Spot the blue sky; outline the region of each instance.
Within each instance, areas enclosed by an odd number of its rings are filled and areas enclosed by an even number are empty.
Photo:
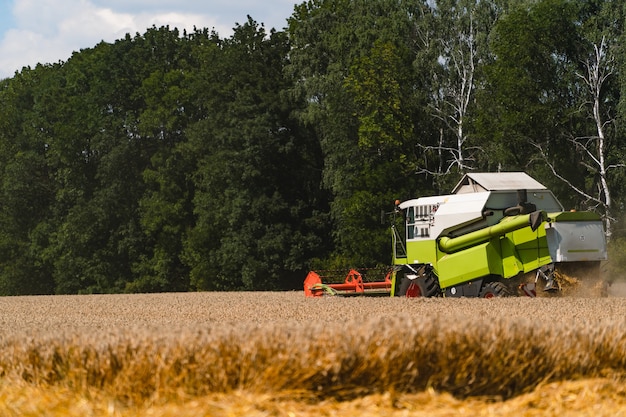
[[[148,27],[166,25],[191,30],[195,27],[215,29],[222,37],[231,36],[234,23],[244,23],[248,14],[258,22],[265,24],[266,29],[274,28],[281,29],[286,26],[286,20],[293,12],[294,5],[304,0],[108,0],[0,0],[0,79],[13,76],[15,72],[26,66],[34,67],[37,63],[49,63],[67,60],[74,51],[92,47],[101,41],[111,42],[124,37],[126,33],[144,33]]]

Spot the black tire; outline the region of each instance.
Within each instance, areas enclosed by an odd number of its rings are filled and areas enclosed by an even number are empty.
[[[398,296],[405,297],[436,297],[441,295],[441,291],[439,285],[436,275],[428,268],[421,276],[412,280],[408,278],[406,273],[403,275],[398,292]]]
[[[425,297],[437,297],[441,296],[441,290],[439,284],[438,278],[432,271],[428,271],[428,273],[422,279],[422,292]]]
[[[485,298],[506,297],[511,296],[511,294],[507,287],[501,282],[493,281],[495,282],[488,282],[484,284],[480,292],[479,298]]]
[[[417,282],[417,278],[412,280],[408,278],[406,274],[403,274],[398,293],[398,296],[403,297],[410,297],[408,296],[407,296],[407,292],[411,286],[411,284],[415,283],[416,280]],[[419,289],[420,293],[419,295],[413,295],[413,297],[417,296],[417,297],[421,296],[421,289],[420,291]]]

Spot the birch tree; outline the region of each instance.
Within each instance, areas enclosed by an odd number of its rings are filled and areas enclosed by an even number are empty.
[[[469,123],[475,102],[475,93],[478,81],[479,68],[487,52],[486,43],[488,30],[491,26],[495,17],[495,6],[490,2],[469,0],[467,1],[440,1],[435,4],[434,11],[438,29],[437,41],[434,45],[437,51],[434,69],[430,108],[432,116],[439,121],[439,136],[437,145],[423,146],[426,151],[434,151],[441,157],[437,170],[428,172],[434,175],[446,175],[453,171],[464,172],[475,168],[476,153],[481,151],[480,145],[472,140]],[[427,167],[421,171],[428,171]]]
[[[581,156],[581,165],[589,172],[593,174],[593,189],[589,191],[577,186],[560,173],[553,163],[548,164],[555,176],[567,183],[569,187],[585,199],[585,203],[589,208],[598,209],[603,213],[607,237],[611,236],[611,225],[614,220],[611,216],[612,200],[609,177],[611,170],[624,168],[624,163],[612,162],[610,155],[612,145],[608,132],[615,121],[614,110],[610,106],[610,101],[606,99],[607,83],[614,73],[615,69],[615,61],[610,52],[609,43],[604,35],[600,41],[592,45],[592,50],[587,59],[583,63],[584,71],[577,72],[576,76],[582,81],[583,102],[580,109],[591,122],[593,126],[590,130],[590,134],[572,135],[569,141]]]

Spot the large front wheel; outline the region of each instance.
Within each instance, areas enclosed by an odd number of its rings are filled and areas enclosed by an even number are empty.
[[[438,279],[431,269],[425,266],[421,266],[417,274],[412,272],[403,274],[398,293],[399,296],[408,298],[421,297],[436,297],[441,295]]]

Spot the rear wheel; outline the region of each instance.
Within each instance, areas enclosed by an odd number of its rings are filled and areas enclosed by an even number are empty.
[[[504,284],[500,282],[495,281],[493,282],[488,282],[484,284],[482,289],[481,289],[479,297],[484,298],[507,297],[511,295],[508,289]]]

